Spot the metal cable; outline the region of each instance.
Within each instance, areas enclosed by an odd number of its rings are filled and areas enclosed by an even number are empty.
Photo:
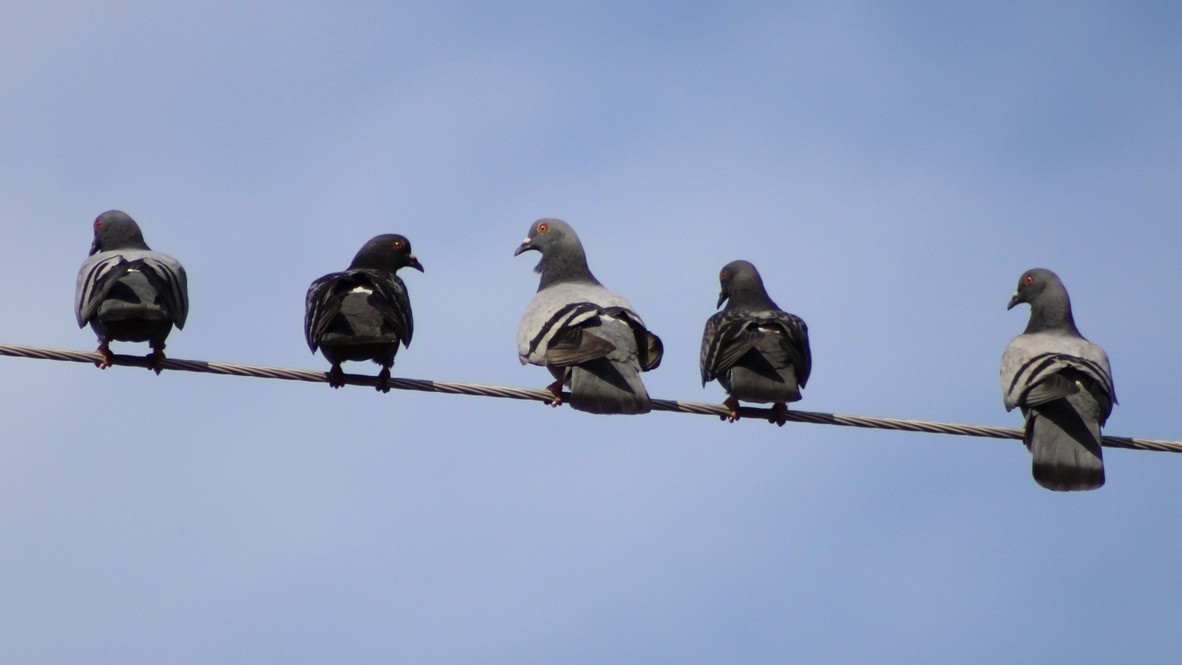
[[[785,415],[787,421],[853,427],[1003,439],[1022,439],[1023,431],[1015,428],[969,425],[904,419],[854,416],[816,412],[789,410]],[[388,385],[393,389],[537,401],[550,404],[554,396],[545,390],[391,377]],[[271,379],[327,383],[327,372],[191,360],[166,359],[159,364],[163,369]],[[97,353],[0,344],[0,356],[96,364],[101,360]],[[728,408],[718,404],[652,399],[652,410],[724,417],[729,414]],[[1167,452],[1182,452],[1182,442],[1125,437],[1103,436],[1103,445],[1107,447]],[[111,364],[146,368],[150,365],[143,356],[113,355]],[[769,420],[772,416],[771,408],[741,407],[739,413],[742,418]],[[376,377],[351,374],[344,374],[345,384],[372,387],[378,386]],[[569,399],[569,394],[564,392],[564,399]]]

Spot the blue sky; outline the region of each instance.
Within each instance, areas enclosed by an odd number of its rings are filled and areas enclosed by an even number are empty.
[[[1002,406],[997,375],[1001,352],[1028,314],[1004,309],[1022,270],[1040,265],[1058,271],[1071,293],[1081,331],[1110,352],[1120,401],[1107,433],[1179,440],[1182,189],[1182,22],[1176,8],[1152,3],[837,4],[415,3],[216,2],[185,8],[136,3],[14,3],[0,11],[0,211],[5,217],[3,342],[90,350],[95,338],[72,320],[73,280],[89,246],[92,218],[113,207],[134,215],[152,246],[180,258],[190,273],[191,318],[168,344],[174,357],[324,369],[302,341],[303,295],[312,278],[344,267],[365,240],[384,231],[407,234],[428,272],[407,274],[417,334],[394,368],[395,375],[542,388],[550,376],[515,359],[516,321],[536,287],[535,257],[511,254],[534,218],[560,216],[579,230],[598,278],[627,297],[666,344],[664,365],[644,378],[654,397],[720,402],[721,388],[699,385],[697,355],[702,326],[716,301],[718,268],[739,257],[757,264],[774,299],[810,323],[815,369],[799,409],[1017,426]],[[1182,458],[1107,449],[1108,486],[1068,497],[1040,490],[1030,478],[1028,454],[1019,443],[656,414],[611,419],[526,403],[289,383],[7,359],[0,471],[0,658],[5,662],[507,662],[1162,662],[1176,657],[1182,539],[1174,517]]]

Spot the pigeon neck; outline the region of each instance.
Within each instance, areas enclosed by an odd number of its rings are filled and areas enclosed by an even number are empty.
[[[780,309],[770,297],[762,284],[758,282],[735,284],[725,309],[774,310]]]
[[[350,270],[374,270],[388,272],[388,267],[379,259],[374,257],[358,255],[354,259],[349,267]]]
[[[553,285],[565,283],[575,283],[600,284],[590,270],[582,247],[577,245],[554,248],[559,251],[545,253],[536,270],[541,274],[538,291]]]
[[[138,229],[112,229],[103,236],[101,240],[101,248],[105,250],[150,250]]]
[[[1070,332],[1076,335],[1080,335],[1073,318],[1070,301],[1065,291],[1058,294],[1047,294],[1051,296],[1040,298],[1031,306],[1031,315],[1025,333],[1032,333],[1050,331]]]

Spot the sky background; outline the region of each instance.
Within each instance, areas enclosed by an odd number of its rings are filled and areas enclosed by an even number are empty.
[[[810,324],[815,370],[798,409],[1009,426],[1021,421],[1002,407],[997,371],[1005,344],[1025,326],[1028,308],[1004,309],[1022,271],[1039,265],[1057,271],[1069,289],[1081,331],[1110,353],[1119,399],[1106,433],[1181,440],[1182,20],[1170,3],[480,3],[210,2],[172,8],[145,2],[74,3],[14,1],[0,8],[1,342],[89,350],[96,338],[73,322],[73,286],[99,212],[118,207],[139,220],[149,245],[183,260],[190,278],[191,317],[168,341],[172,357],[327,370],[302,339],[304,291],[316,276],[342,269],[370,236],[393,231],[408,235],[427,273],[407,272],[417,333],[393,369],[396,376],[542,388],[550,375],[516,360],[516,322],[537,286],[536,255],[511,256],[534,219],[560,216],[579,230],[596,276],[628,298],[666,345],[663,365],[644,377],[653,397],[721,402],[718,384],[700,387],[697,352],[723,264],[741,257],[758,265],[774,300]],[[0,661],[118,663],[1171,662],[1180,648],[1182,455],[1106,449],[1108,485],[1094,493],[1059,495],[1038,488],[1018,442],[686,416],[600,417],[523,402],[167,372],[0,358],[6,391],[0,405]]]

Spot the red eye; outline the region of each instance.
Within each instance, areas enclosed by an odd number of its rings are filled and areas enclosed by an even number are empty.
[[[1023,282],[1028,285],[1033,283],[1034,279],[1032,275],[1027,275],[1023,278]]]
[[[396,250],[400,250],[404,249],[405,245],[404,241],[403,241],[399,239],[394,242],[394,246]]]
[[[96,231],[102,228],[103,223],[101,219],[96,219],[93,224],[93,227]]]
[[[720,280],[726,280],[728,276],[728,274],[726,270],[722,270],[720,273]]]
[[[549,230],[549,225],[546,223],[542,223],[538,225],[537,229],[539,233],[547,233]]]

